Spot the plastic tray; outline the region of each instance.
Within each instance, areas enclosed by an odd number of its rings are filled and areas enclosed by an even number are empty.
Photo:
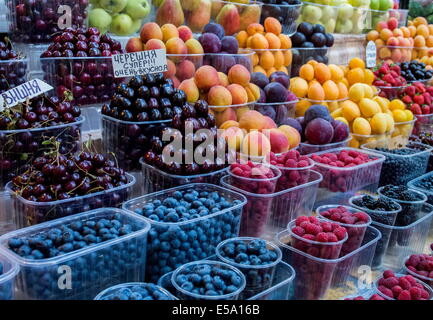
[[[263,116],[268,116],[274,121],[277,126],[280,126],[286,124],[285,121],[289,118],[294,118],[295,114],[295,108],[298,101],[292,101],[284,103],[256,103],[254,106],[254,110],[259,111]]]
[[[261,17],[260,22],[263,26],[264,20],[268,17],[272,17],[277,19],[281,23],[282,27],[282,33],[289,36],[295,33],[297,25],[296,20],[299,18],[302,6],[302,4],[292,4],[294,5],[286,4],[273,4],[263,3]]]
[[[308,155],[313,153],[317,153],[333,149],[347,147],[350,142],[352,138],[350,136],[349,138],[343,141],[321,145],[316,145],[310,144],[303,142],[301,142],[298,148],[298,152],[299,151],[301,155]]]
[[[276,235],[275,240],[281,248],[283,252],[283,261],[291,265],[296,270],[296,275],[291,296],[295,300],[315,300],[327,298],[332,294],[331,289],[337,293],[332,296],[333,299],[337,299],[352,293],[357,286],[359,278],[364,274],[359,272],[361,266],[367,267],[371,265],[376,245],[381,237],[380,232],[375,228],[369,226],[366,231],[363,243],[361,247],[347,255],[336,259],[323,259],[317,258],[296,249],[289,245],[291,239],[289,231],[282,231]]]
[[[162,131],[166,126],[165,123],[169,123],[172,121],[170,120],[141,122],[134,122],[124,121],[104,115],[102,115],[102,146],[104,153],[110,154],[114,154],[119,166],[126,170],[139,170],[140,166],[139,159],[151,148],[150,137],[155,136],[159,136]]]
[[[200,174],[191,176],[183,176],[170,174],[162,171],[152,166],[147,164],[140,158],[140,162],[142,166],[144,184],[142,192],[146,194],[191,183],[203,183],[218,184],[221,177],[226,174],[226,168],[217,171],[204,174]]]
[[[372,224],[375,228],[379,229],[383,236],[383,238],[388,238],[390,241],[382,241],[378,246],[374,259],[382,264],[377,263],[374,267],[382,269],[390,269],[398,272],[401,269],[404,258],[412,254],[415,254],[423,251],[427,239],[431,224],[433,215],[433,206],[428,204],[424,204],[418,213],[416,221],[406,226],[392,226],[373,221]]]
[[[388,139],[391,137],[391,132],[387,132],[389,133],[379,134],[367,135],[363,135],[352,133],[351,132],[352,139],[349,144],[349,146],[355,148],[359,148],[364,144],[370,143],[383,140]]]
[[[13,300],[15,295],[14,290],[15,282],[17,275],[20,270],[19,265],[14,261],[10,259],[2,253],[0,255],[0,264],[3,271],[0,275],[0,300]]]
[[[274,177],[270,178],[263,179],[251,177],[245,177],[237,175],[231,171],[231,167],[227,171],[231,178],[230,181],[231,185],[237,188],[249,193],[264,194],[271,194],[275,193],[277,183],[282,174],[280,170],[276,167],[271,165],[265,164],[258,164],[257,168],[261,168],[259,169],[267,171],[272,171]]]
[[[272,194],[260,194],[250,193],[237,188],[232,185],[230,176],[221,177],[221,185],[244,195],[248,201],[243,210],[241,224],[240,236],[247,236],[258,237],[270,240],[274,237],[275,233],[286,229],[289,222],[297,217],[301,215],[311,215],[319,184],[322,180],[322,176],[317,172],[311,171],[308,183]]]
[[[21,228],[68,216],[93,209],[104,207],[113,207],[120,206],[121,203],[129,199],[131,189],[135,182],[135,179],[131,174],[125,173],[128,179],[128,183],[124,185],[111,189],[73,198],[48,202],[38,202],[30,201],[16,194],[12,189],[12,181],[6,185],[6,189],[11,195],[14,221],[17,227]]]
[[[199,184],[191,184],[178,187],[143,196],[129,201],[123,204],[123,209],[133,212],[142,208],[146,203],[167,198],[176,191],[185,190],[194,188],[200,191],[204,191],[211,192],[216,191],[227,199],[233,201],[238,199],[241,203],[230,208],[199,218],[177,223],[157,222],[145,217],[144,219],[150,223],[151,228],[148,246],[147,269],[146,280],[155,282],[163,275],[168,272],[172,271],[181,265],[188,262],[203,259],[215,254],[215,248],[221,241],[237,236],[239,231],[240,218],[242,209],[246,202],[245,197],[239,194],[224,188],[214,185],[201,183]],[[161,247],[161,243],[168,240],[168,238],[176,242],[175,247],[169,246],[168,250]]]
[[[27,81],[27,78],[29,66],[29,59],[18,59],[16,60],[0,60],[0,94],[6,91],[24,83]]]
[[[424,188],[426,187],[421,187],[420,184],[421,181],[432,176],[433,174],[433,172],[429,172],[412,180],[407,183],[409,184],[407,184],[409,188],[414,189],[423,193],[427,196],[427,203],[432,204],[433,204],[433,190],[429,189]]]
[[[403,122],[395,122],[394,130],[391,135],[391,140],[390,142],[394,145],[403,145],[407,144],[412,133],[414,129],[415,124],[417,120],[416,119],[412,119],[414,120]]]
[[[419,274],[409,269],[408,268],[406,265],[407,259],[408,261],[409,257],[406,257],[403,264],[403,269],[405,273],[411,275],[416,278],[422,281],[431,287],[433,286],[433,278],[427,277]]]
[[[59,151],[64,154],[77,152],[80,148],[81,136],[81,128],[86,118],[82,116],[75,122],[52,127],[16,130],[0,130],[0,160],[4,163],[0,168],[0,189],[15,176],[19,174],[25,169],[26,165],[31,163],[37,157],[43,154],[48,149],[43,145],[43,141],[55,136],[61,142]],[[14,146],[19,142],[24,146],[20,150],[16,150]]]
[[[128,283],[124,283],[117,285],[111,287],[104,290],[97,295],[94,299],[95,300],[110,300],[109,296],[118,291],[124,289],[131,289],[135,287],[143,287],[143,289],[147,289],[146,288],[147,283],[137,282],[132,282]],[[165,299],[159,299],[162,300],[174,300],[178,299],[176,298],[169,292],[165,289],[161,287],[157,288],[161,295],[165,296]]]
[[[55,93],[62,99],[71,92],[73,98],[72,102],[81,106],[86,106],[109,102],[111,97],[114,93],[117,85],[123,81],[123,78],[115,78],[113,73],[111,57],[61,57],[57,58],[42,58],[40,59],[45,81],[55,88]],[[90,79],[85,82],[81,79],[86,75],[90,75]]]
[[[299,76],[299,71],[303,64],[307,63],[308,61],[313,60],[327,64],[328,62],[328,56],[329,48],[327,47],[322,47],[318,48],[292,48],[291,50],[292,54],[292,58],[291,77]],[[305,11],[305,3],[303,9]]]
[[[141,217],[116,208],[102,208],[59,219],[9,233],[0,238],[0,250],[20,266],[21,270],[17,279],[17,287],[20,298],[34,300],[86,300],[93,299],[97,293],[108,287],[121,283],[139,281],[144,281],[146,253],[146,240],[150,227],[147,221]],[[119,215],[122,222],[130,224],[135,231],[127,235],[54,257],[40,260],[31,260],[20,257],[8,248],[8,240],[15,237],[26,237],[66,225],[73,222],[112,217],[114,214]],[[68,290],[68,271],[71,286]],[[60,281],[62,275],[66,276],[64,282]]]
[[[362,145],[361,148],[384,156],[385,160],[383,164],[383,169],[380,178],[380,184],[381,186],[389,184],[398,185],[405,185],[411,180],[422,175],[426,172],[427,166],[431,152],[433,148],[427,145],[414,142],[410,142],[404,147],[411,149],[424,149],[409,155],[399,155],[377,150],[374,148],[388,148],[393,147],[392,142],[383,140],[380,141],[372,142]]]

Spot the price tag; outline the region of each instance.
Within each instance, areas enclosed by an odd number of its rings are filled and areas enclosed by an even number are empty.
[[[168,71],[167,61],[166,56],[166,51],[163,49],[155,49],[157,50],[152,50],[128,53],[124,54],[120,54],[112,56],[112,61],[115,78],[127,77],[150,74],[155,73],[159,73]]]
[[[10,108],[29,99],[33,98],[53,89],[53,87],[39,79],[34,79],[18,86],[5,92],[0,95],[0,111],[4,110],[4,108]]]
[[[366,64],[367,68],[372,68],[376,66],[376,53],[377,55],[376,47],[375,43],[373,41],[369,41],[366,47]]]

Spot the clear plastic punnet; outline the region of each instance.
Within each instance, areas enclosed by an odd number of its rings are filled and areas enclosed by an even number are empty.
[[[215,254],[215,248],[221,241],[238,236],[242,209],[246,202],[245,197],[240,194],[218,186],[209,184],[199,183],[197,184],[190,184],[150,194],[128,201],[123,204],[123,209],[136,214],[140,214],[147,204],[157,201],[163,202],[167,198],[173,196],[175,192],[194,189],[200,192],[217,192],[220,197],[224,197],[227,201],[232,202],[237,200],[237,204],[217,212],[204,216],[185,221],[177,222],[158,222],[146,217],[143,218],[150,223],[151,227],[150,235],[148,241],[147,271],[146,278],[147,281],[155,282],[163,275],[174,270],[181,265],[188,262],[204,259]]]
[[[272,17],[276,19],[281,23],[282,27],[282,33],[290,36],[296,32],[297,22],[296,20],[299,18],[301,10],[303,4],[279,4],[263,3],[260,22],[263,26],[264,20],[268,17]]]
[[[14,290],[15,286],[16,278],[20,270],[19,265],[15,262],[6,256],[2,253],[0,253],[0,300],[13,300],[15,296]]]
[[[120,204],[129,199],[132,187],[135,183],[135,179],[132,175],[125,173],[127,177],[128,181],[125,185],[102,191],[68,199],[48,202],[42,202],[30,201],[20,196],[12,190],[12,181],[6,185],[6,190],[10,193],[12,200],[12,207],[9,209],[13,211],[14,221],[17,227],[21,228],[72,215],[81,212],[103,207],[118,207]]]
[[[13,261],[19,265],[21,270],[17,278],[17,286],[18,298],[28,300],[91,300],[101,291],[106,288],[120,283],[144,281],[147,237],[150,227],[149,223],[141,217],[115,208],[101,208],[67,217],[11,232],[0,237],[0,250]],[[110,219],[114,217],[122,223],[131,225],[132,232],[117,238],[93,244],[84,248],[61,254],[55,257],[36,260],[21,257],[9,248],[9,240],[13,238],[24,238],[33,236],[69,225],[74,222],[80,222],[93,221],[99,219]],[[59,282],[59,277],[71,271],[70,281]]]
[[[104,290],[97,295],[93,300],[120,300],[118,296],[115,296],[119,293],[125,290],[130,290],[130,292],[135,292],[140,293],[140,291],[147,291],[149,283],[137,282],[131,282],[129,283],[124,283],[110,287]],[[176,300],[176,298],[169,292],[165,289],[159,286],[154,289],[158,292],[159,299],[153,299],[156,300]],[[131,300],[138,300],[136,299],[128,299]],[[154,283],[150,285],[155,286]]]
[[[427,201],[429,204],[433,204],[433,189],[428,188],[429,184],[429,181],[427,185],[424,185],[423,183],[432,179],[431,177],[433,176],[433,172],[429,172],[412,180],[407,183],[408,187],[412,189],[416,190],[426,195],[427,197]]]
[[[285,121],[289,118],[294,118],[295,114],[295,109],[298,99],[293,101],[284,102],[268,103],[255,103],[254,110],[258,111],[263,115],[268,116],[274,121],[277,126],[280,126],[286,124]]]
[[[298,151],[303,155],[308,155],[312,153],[316,153],[334,149],[347,147],[352,139],[350,136],[349,138],[345,140],[340,142],[336,142],[322,145],[318,145],[310,144],[305,142],[301,142],[298,148]]]

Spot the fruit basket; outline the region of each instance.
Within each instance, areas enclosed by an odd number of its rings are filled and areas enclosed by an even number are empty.
[[[336,24],[339,14],[339,7],[337,6],[324,5],[315,3],[307,2],[303,2],[303,5],[300,18],[298,19],[302,22],[307,22],[313,24],[320,24],[324,26],[327,33],[335,33]]]
[[[377,153],[383,155],[385,158],[380,178],[380,184],[381,186],[389,184],[398,185],[405,185],[411,180],[422,175],[426,172],[427,166],[432,149],[432,147],[419,143],[413,142],[409,142],[404,148],[392,149],[394,146],[390,140],[380,140],[382,141],[371,142],[361,146],[362,149]]]
[[[238,300],[240,293],[244,290],[246,283],[245,277],[241,271],[230,265],[222,262],[207,260],[203,260],[199,261],[191,262],[181,266],[173,272],[171,280],[172,284],[176,291],[176,296],[181,300]],[[192,283],[186,280],[188,276],[192,277],[195,275],[207,275],[213,277],[213,283],[218,282],[218,286],[225,288],[223,293],[218,294],[217,291],[212,289],[205,292],[206,288],[200,287],[201,290]]]
[[[223,26],[226,35],[233,35],[242,30],[246,30],[251,23],[259,23],[260,21],[262,7],[263,3],[253,0],[246,3],[238,3],[226,1],[212,0],[211,15],[211,20]]]
[[[18,264],[6,256],[2,253],[0,256],[0,300],[10,300],[14,299],[15,293],[14,295],[15,282],[18,272],[19,274],[20,269]]]
[[[81,212],[87,211],[93,209],[110,206],[115,207],[120,206],[121,203],[129,199],[130,194],[132,187],[135,183],[135,179],[132,175],[125,173],[128,180],[126,184],[110,189],[68,199],[46,202],[29,201],[12,190],[13,183],[10,181],[4,188],[11,194],[12,202],[12,209],[15,223],[18,228],[22,228],[65,217]]]
[[[353,7],[349,4],[342,4],[338,9],[338,17],[336,21],[335,29],[335,33],[344,34],[362,34],[364,29],[370,25],[370,17],[369,10],[364,7]]]
[[[21,270],[17,279],[17,290],[21,299],[36,300],[63,300],[67,299],[84,300],[93,299],[97,293],[108,287],[124,282],[143,281],[145,272],[146,246],[146,240],[150,227],[146,220],[136,215],[114,208],[101,208],[48,222],[8,233],[0,238],[0,245],[2,250],[6,255],[20,266]],[[38,260],[30,254],[30,245],[23,244],[23,240],[29,238],[35,241],[43,241],[42,235],[49,236],[56,240],[56,245],[63,244],[57,248],[51,243],[51,251],[59,250],[54,255],[38,253]],[[118,237],[110,232],[97,243],[95,227],[97,223],[107,226],[111,223],[118,231]],[[84,240],[82,246],[73,247],[70,241],[79,237],[88,241],[88,246]],[[72,282],[59,281],[60,275],[67,275],[68,271]],[[86,236],[82,236],[81,232],[91,232]],[[48,246],[48,243],[42,243],[41,246]],[[36,254],[34,249],[31,254]]]
[[[383,263],[374,266],[383,269],[400,270],[405,257],[415,253],[423,252],[425,244],[427,240],[433,215],[433,206],[424,203],[417,213],[415,221],[408,225],[404,226],[393,226],[374,221],[371,223],[374,227],[379,229],[385,237],[389,236],[389,242],[387,243],[383,240],[381,250],[376,251],[375,261]]]
[[[295,48],[295,47],[291,49],[292,57],[291,77],[299,76],[299,71],[302,66],[306,63],[311,60],[315,60],[315,61],[327,64],[328,62],[328,58],[329,46],[325,47],[315,48]],[[333,40],[332,43],[333,45]]]
[[[432,180],[433,172],[429,172],[412,180],[407,183],[408,187],[423,193],[427,196],[427,203],[432,204],[433,204],[433,189],[430,181]]]
[[[289,36],[296,32],[296,21],[299,17],[301,12],[302,3],[298,4],[277,4],[263,3],[260,21],[262,25],[267,17],[272,17],[277,19],[281,23],[282,27],[282,33]]]
[[[273,243],[268,241],[262,240],[258,238],[246,237],[236,237],[238,238],[227,239],[219,244],[216,249],[216,256],[218,260],[228,264],[236,268],[242,272],[246,279],[246,285],[244,289],[240,294],[240,299],[245,300],[264,291],[272,286],[273,280],[277,265],[281,262],[282,256],[280,248]],[[236,253],[237,253],[236,249],[241,247],[242,248],[246,248],[246,252],[245,252],[247,260],[238,261]],[[272,253],[274,259],[258,260],[256,255],[269,255]],[[253,261],[258,264],[254,265],[249,262]],[[257,247],[258,244],[263,245],[263,247]],[[261,254],[262,248],[264,252]]]
[[[106,115],[102,115],[102,147],[105,153],[115,155],[118,165],[126,170],[140,170],[140,165],[139,160],[150,148],[150,144],[149,137],[157,135],[164,129],[166,123],[172,122],[170,120],[152,121],[136,122],[119,120]]]
[[[399,297],[398,295],[399,299],[393,298],[381,291],[381,287],[385,287],[381,285],[379,285],[379,280],[384,279],[381,275],[374,283],[374,290],[382,297],[386,300],[416,300],[414,299],[400,299],[400,295]],[[419,279],[414,277],[416,281],[416,283],[421,284],[424,288],[425,292],[426,290],[428,294],[428,298],[424,299],[426,300],[432,300],[433,298],[433,289],[426,283]],[[404,274],[399,274],[398,273],[394,274],[397,279],[406,275]],[[384,288],[387,289],[391,292],[389,293],[394,295],[393,291],[386,287]],[[410,289],[406,291],[409,291],[409,297],[411,296],[410,292],[412,291]],[[410,282],[409,287],[413,287],[411,283]]]
[[[218,185],[221,177],[226,174],[226,168],[217,171],[201,174],[186,176],[170,174],[160,170],[144,162],[143,159],[139,159],[142,166],[143,178],[146,182],[143,186],[142,194],[146,194],[191,183],[205,183],[214,184]]]
[[[136,282],[132,282],[128,283],[124,283],[113,286],[106,289],[99,293],[93,300],[121,300],[127,298],[127,300],[177,300],[173,295],[163,288],[150,283]]]
[[[378,45],[376,49],[377,55],[377,62],[384,61],[391,61],[395,63],[400,62],[398,63],[405,62],[410,62],[412,59],[412,51],[415,47],[401,46],[379,45]]]
[[[313,153],[322,152],[328,150],[339,148],[344,148],[348,146],[352,138],[350,136],[349,138],[343,141],[320,145],[316,145],[303,142],[301,142],[298,148],[298,151],[303,155],[309,155]]]
[[[111,57],[62,57],[58,58],[41,58],[41,63],[44,74],[44,80],[54,88],[57,96],[61,98],[72,97],[72,102],[81,106],[88,106],[108,102],[115,91],[117,84],[121,83],[123,79],[114,77],[112,66]]]
[[[271,76],[271,74],[277,71],[281,71],[285,73],[290,76],[291,69],[291,65],[293,60],[292,49],[252,49],[255,54],[253,57],[253,72],[261,72],[269,77]]]
[[[25,166],[30,163],[38,156],[43,154],[49,148],[45,147],[44,141],[53,137],[60,142],[60,151],[62,154],[73,153],[79,150],[81,139],[81,128],[85,120],[84,116],[80,116],[77,121],[56,126],[39,128],[14,130],[0,130],[0,159],[2,163],[0,167],[0,189],[16,175],[25,169]],[[18,150],[16,146],[21,146]]]
[[[295,114],[295,107],[298,101],[296,99],[295,101],[291,101],[283,103],[279,102],[273,103],[255,103],[254,110],[259,111],[263,115],[268,116],[274,121],[277,126],[286,125],[285,120],[289,118],[294,118]]]
[[[0,94],[8,90],[13,88],[26,82],[29,69],[29,59],[19,59],[15,60],[0,60]]]
[[[190,184],[146,195],[129,201],[123,204],[124,209],[144,216],[151,226],[150,236],[148,244],[147,271],[146,279],[154,282],[166,273],[172,271],[184,263],[204,259],[214,254],[216,246],[223,240],[238,236],[241,211],[246,202],[245,196],[215,185],[200,183],[198,184]],[[216,194],[215,199],[223,198],[232,203],[223,209],[201,216],[186,218],[181,221],[155,221],[152,216],[146,216],[143,210],[154,207],[158,203],[168,204],[175,197],[182,197],[182,193],[193,189],[199,192],[205,192],[209,194]]]
[[[9,13],[7,17],[9,21],[11,34],[11,38],[14,42],[25,43],[47,43],[51,40],[51,35],[60,31],[59,23],[63,24],[63,18],[59,19],[66,13],[62,10],[59,11],[59,2],[54,0],[48,0],[43,2],[31,2],[23,0],[8,0],[6,3],[9,9]],[[71,28],[83,27],[86,22],[88,1],[65,0],[61,2],[61,6],[68,6],[71,11]]]
[[[290,243],[293,239],[288,230],[280,232],[275,236],[275,240],[280,247],[283,253],[283,261],[291,265],[294,269],[296,273],[290,298],[294,300],[314,300],[327,298],[331,293],[331,289],[336,289],[337,296],[333,296],[332,299],[337,299],[354,291],[358,285],[358,279],[360,276],[359,267],[364,266],[370,266],[373,258],[374,253],[377,243],[381,237],[380,233],[376,228],[369,226],[366,231],[364,239],[361,247],[345,256],[334,259],[326,259],[318,258],[294,248]]]

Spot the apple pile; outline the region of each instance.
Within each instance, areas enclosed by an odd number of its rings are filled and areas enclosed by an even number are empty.
[[[416,115],[429,114],[433,113],[433,87],[426,87],[423,83],[415,82],[402,90],[399,97],[406,105],[408,109],[412,111],[412,113]]]
[[[110,32],[119,36],[127,36],[135,33],[139,31],[142,24],[142,20],[149,15],[151,8],[150,4],[148,0],[93,0],[92,3],[92,8],[89,13],[89,24],[91,27],[95,27],[99,29],[101,33]]]

